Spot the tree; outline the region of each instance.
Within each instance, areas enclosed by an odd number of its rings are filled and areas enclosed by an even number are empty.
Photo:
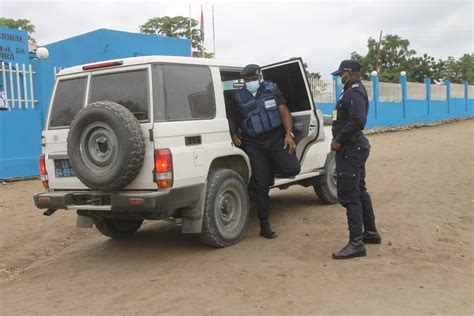
[[[474,54],[466,54],[458,60],[450,56],[446,61],[440,60],[436,61],[434,57],[425,54],[418,56],[415,50],[409,48],[409,41],[397,35],[391,35],[389,34],[383,37],[380,47],[380,70],[379,77],[382,82],[398,82],[401,71],[406,71],[408,81],[423,82],[425,77],[430,77],[433,81],[438,82],[448,79],[455,83],[460,83],[464,80],[474,81]],[[378,43],[374,38],[369,38],[367,46],[368,50],[367,54],[364,56],[356,52],[351,53],[351,58],[360,62],[362,66],[362,78],[366,80],[370,78],[370,73],[376,69],[377,59],[377,49]]]
[[[14,29],[18,29],[23,30],[27,32],[29,36],[29,40],[30,40],[35,43],[36,43],[35,39],[31,36],[35,31],[36,27],[32,24],[30,20],[26,19],[13,19],[2,17],[0,17],[0,26],[9,28]]]
[[[307,77],[309,78],[307,79],[313,78],[317,79],[321,79],[321,76],[319,72],[312,72],[308,70],[308,66],[306,62],[303,64]]]
[[[409,41],[398,36],[388,34],[383,37],[380,47],[380,80],[385,81],[394,82],[398,81],[400,71],[404,70],[408,71],[409,60],[416,55],[416,51],[409,49]],[[360,62],[362,66],[362,77],[365,79],[369,79],[372,71],[376,70],[377,60],[377,53],[378,41],[369,37],[367,46],[368,50],[367,54],[363,56],[355,52],[351,53],[351,58]]]
[[[472,53],[470,54],[464,54],[460,59],[456,61],[455,58],[450,56],[446,61],[442,61],[442,64],[440,68],[441,75],[443,79],[449,80],[454,83],[461,83],[466,79],[470,84],[474,84],[474,54]]]
[[[193,56],[202,56],[202,51],[204,50],[201,30],[197,28],[198,24],[197,20],[191,18],[191,35],[189,30],[190,24],[190,18],[181,16],[172,17],[166,16],[164,17],[155,17],[150,19],[144,24],[140,26],[140,32],[147,34],[163,35],[165,36],[191,39],[193,51]],[[205,58],[212,58],[213,54],[204,52]]]

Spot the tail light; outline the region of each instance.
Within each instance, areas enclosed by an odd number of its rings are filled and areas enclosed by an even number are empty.
[[[41,154],[39,157],[39,166],[41,179],[43,186],[47,189],[49,189],[49,184],[47,171],[46,169],[45,154]]]
[[[154,151],[154,155],[155,167],[153,173],[154,179],[159,189],[171,188],[173,184],[173,172],[172,155],[170,149],[159,149]]]

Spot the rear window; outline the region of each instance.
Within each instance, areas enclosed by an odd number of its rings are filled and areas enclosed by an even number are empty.
[[[52,105],[50,127],[68,127],[71,123],[74,117],[83,106],[87,77],[83,77],[79,78],[59,80]]]
[[[100,75],[94,75],[91,80],[90,97],[90,103],[101,101],[109,101],[117,103],[125,107],[134,114],[138,121],[145,121],[149,119],[149,95],[147,70],[130,71],[117,73],[112,73]]]
[[[215,117],[216,109],[212,77],[209,67],[204,66],[161,65],[161,68],[155,65],[155,72],[154,76],[157,76],[154,81],[155,97],[155,120],[160,121],[194,120],[211,119]]]

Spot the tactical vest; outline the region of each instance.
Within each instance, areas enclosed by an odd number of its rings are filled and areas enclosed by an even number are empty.
[[[277,89],[276,85],[268,81],[264,81],[260,86],[258,95],[255,97],[245,88],[237,90],[235,94],[235,98],[242,116],[241,128],[242,132],[245,136],[255,137],[272,130],[282,125],[281,117],[278,111],[278,99],[276,95]]]

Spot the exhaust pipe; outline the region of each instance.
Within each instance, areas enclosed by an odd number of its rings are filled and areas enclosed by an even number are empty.
[[[44,214],[42,215],[46,216],[50,216],[54,214],[57,210],[58,209],[48,209],[42,213]]]

